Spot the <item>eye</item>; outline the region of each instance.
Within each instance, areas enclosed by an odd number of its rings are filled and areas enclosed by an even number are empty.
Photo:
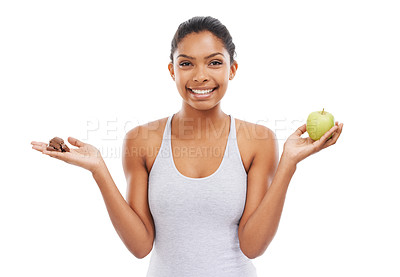
[[[183,66],[187,66],[191,64],[188,62],[183,62],[178,65],[185,67]]]
[[[222,65],[222,62],[218,61],[213,61],[209,64],[216,65]]]

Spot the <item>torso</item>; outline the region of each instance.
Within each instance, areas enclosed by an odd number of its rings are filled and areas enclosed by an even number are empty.
[[[193,178],[202,178],[213,174],[218,168],[222,161],[226,145],[229,132],[229,124],[220,134],[214,137],[210,135],[209,139],[192,141],[194,140],[180,139],[173,135],[171,141],[173,153],[173,159],[176,167],[182,175]],[[250,130],[254,130],[254,124],[237,119],[235,119],[237,141],[243,165],[247,173],[248,172],[255,154],[255,149]],[[148,174],[150,172],[162,143],[163,134],[168,118],[168,117],[148,123],[148,138],[146,141],[147,154],[145,156],[145,162]],[[185,153],[183,149],[187,149]]]

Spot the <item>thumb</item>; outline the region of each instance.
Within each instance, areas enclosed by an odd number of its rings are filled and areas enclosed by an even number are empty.
[[[298,136],[300,136],[306,132],[306,124],[304,124],[298,128],[294,133],[295,134]]]
[[[69,143],[73,145],[74,146],[78,147],[82,147],[86,144],[82,142],[77,139],[72,137],[68,137],[68,139]]]

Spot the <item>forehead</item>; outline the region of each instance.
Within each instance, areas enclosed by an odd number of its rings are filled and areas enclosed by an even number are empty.
[[[176,56],[180,54],[185,54],[194,57],[203,57],[215,52],[222,52],[227,58],[228,53],[224,46],[223,42],[217,37],[208,31],[197,33],[191,33],[186,36],[180,41],[174,54]]]

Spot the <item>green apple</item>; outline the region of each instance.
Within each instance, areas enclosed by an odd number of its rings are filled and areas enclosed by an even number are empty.
[[[307,134],[308,132],[310,138],[315,141],[318,140],[328,131],[334,126],[334,118],[332,114],[328,112],[324,111],[324,108],[322,111],[318,111],[310,113],[308,117],[306,126]]]

